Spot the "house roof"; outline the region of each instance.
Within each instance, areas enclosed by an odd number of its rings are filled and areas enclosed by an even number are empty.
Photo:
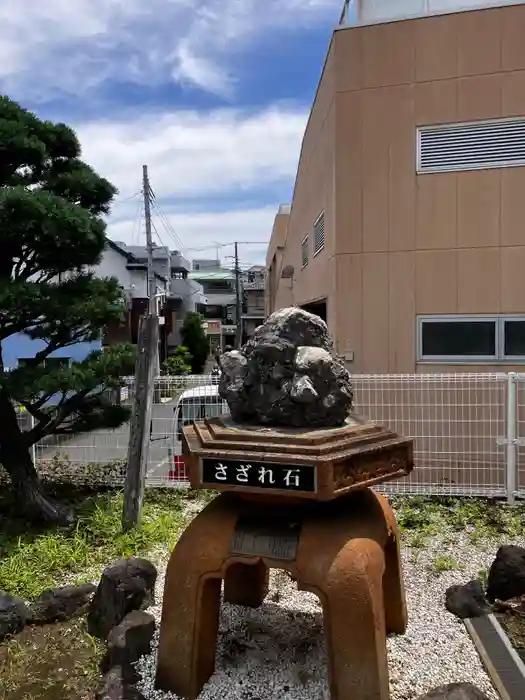
[[[192,270],[188,275],[189,279],[208,282],[217,281],[228,281],[236,279],[233,271],[223,269],[214,269]]]
[[[127,267],[134,269],[147,269],[147,265],[144,264],[142,260],[136,257],[133,253],[126,249],[125,244],[120,242],[116,242],[106,237],[106,241],[110,248],[111,248],[123,256],[127,262]],[[166,277],[155,272],[155,277],[161,281],[166,282]]]

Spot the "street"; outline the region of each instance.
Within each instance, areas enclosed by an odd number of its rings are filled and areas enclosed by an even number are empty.
[[[36,446],[36,460],[51,460],[57,454],[70,461],[73,472],[75,464],[84,465],[92,463],[104,464],[119,461],[125,461],[127,457],[129,434],[129,423],[116,430],[112,431],[96,431],[72,438],[60,446]],[[173,433],[173,415],[176,399],[171,399],[164,404],[153,404],[152,430],[148,461],[148,478],[150,482],[164,483],[168,477],[168,472],[171,467],[168,453],[169,441]]]

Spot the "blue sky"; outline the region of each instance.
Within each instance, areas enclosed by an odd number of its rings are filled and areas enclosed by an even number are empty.
[[[290,201],[302,135],[331,35],[344,0],[98,0],[24,0],[3,0],[0,7],[0,76],[2,91],[44,117],[74,125],[83,145],[85,159],[118,186],[120,193],[109,222],[109,236],[132,243],[144,242],[139,196],[142,164],[147,162],[160,213],[153,211],[158,243],[185,249],[193,258],[202,255],[194,249],[235,240],[258,242],[268,240],[278,203]],[[241,254],[245,264],[264,260],[265,245],[242,245]]]

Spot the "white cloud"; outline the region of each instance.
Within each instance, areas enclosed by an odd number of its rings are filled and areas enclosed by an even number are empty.
[[[218,110],[202,113],[188,110],[169,113],[140,114],[121,121],[105,121],[75,125],[83,147],[83,158],[118,187],[123,197],[133,194],[140,186],[143,164],[149,165],[151,183],[158,197],[202,198],[213,195],[234,194],[240,199],[246,191],[287,181],[294,177],[307,114],[305,110],[282,106],[275,106],[250,115],[234,109]]]
[[[139,197],[134,197],[141,189],[142,165],[147,162],[152,187],[161,211],[170,222],[168,228],[154,209],[154,223],[165,245],[180,247],[169,232],[171,227],[182,242],[183,249],[193,249],[234,240],[247,241],[268,241],[279,200],[288,198],[295,175],[301,141],[307,116],[307,111],[282,104],[252,114],[233,109],[211,111],[203,115],[193,111],[185,111],[129,116],[127,120],[86,123],[75,125],[83,147],[83,158],[115,184],[120,192],[109,221],[109,234],[113,239],[137,243]],[[243,246],[243,257],[250,261],[264,261],[265,247],[260,245]],[[190,256],[199,258],[199,252],[190,250]],[[261,192],[271,193],[261,198]]]
[[[225,245],[236,241],[240,242],[239,255],[242,266],[265,263],[266,245],[269,239],[278,205],[277,201],[274,205],[259,208],[222,211],[192,211],[165,205],[162,210],[169,224],[169,229],[154,213],[153,221],[159,237],[155,236],[155,243],[166,245],[173,249],[182,249],[189,258],[215,258],[217,248],[221,259],[228,265],[234,252],[232,245]],[[124,219],[109,225],[108,234],[113,240],[125,242],[129,244],[145,244],[144,224],[137,221],[137,211],[135,207],[135,218]],[[172,229],[182,242],[183,246],[169,233]]]
[[[193,0],[50,0],[41,3],[36,0],[3,0],[0,6],[0,77],[4,91],[15,96],[43,100],[56,93],[79,94],[110,79],[125,79],[144,84],[152,84],[172,78],[183,83],[191,83],[205,90],[222,94],[229,94],[234,83],[230,69],[230,58],[267,31],[308,26],[321,20],[336,23],[343,0],[201,0],[197,9]]]

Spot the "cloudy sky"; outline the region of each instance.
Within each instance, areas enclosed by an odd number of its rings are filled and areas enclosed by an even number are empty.
[[[130,243],[145,242],[139,196],[143,163],[147,163],[156,200],[153,214],[157,243],[183,248],[192,258],[215,253],[214,249],[196,250],[235,240],[254,242],[240,249],[244,263],[263,261],[266,247],[257,243],[268,239],[277,205],[290,199],[302,134],[330,37],[344,0],[45,0],[2,0],[0,7],[0,77],[2,91],[43,117],[74,125],[83,145],[85,159],[116,184],[120,192],[110,220],[109,236]],[[231,249],[223,248],[223,255],[231,255]]]

